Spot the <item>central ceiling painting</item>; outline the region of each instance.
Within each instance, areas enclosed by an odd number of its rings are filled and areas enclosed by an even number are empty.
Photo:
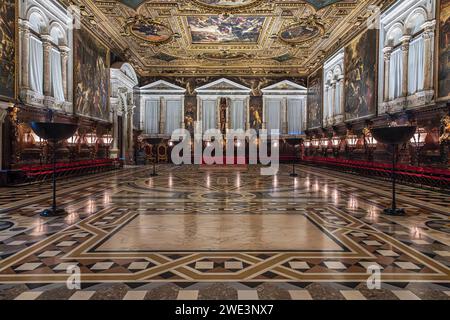
[[[257,43],[261,32],[265,17],[249,16],[235,16],[214,15],[210,16],[192,16],[187,18],[193,44],[232,43]]]
[[[275,75],[280,77],[291,76],[304,76],[312,72],[335,50],[334,46],[337,42],[344,43],[348,42],[365,22],[368,14],[368,6],[379,0],[104,0],[100,1],[84,0],[59,0],[67,5],[75,1],[81,5],[81,15],[90,31],[96,34],[116,52],[132,64],[138,74],[145,77],[164,76],[170,77],[225,76],[258,76]],[[386,7],[394,0],[384,0]]]

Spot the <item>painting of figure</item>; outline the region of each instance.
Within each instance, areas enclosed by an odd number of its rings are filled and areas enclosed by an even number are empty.
[[[438,59],[438,91],[439,97],[444,98],[450,98],[450,0],[442,0],[440,7],[439,44]]]
[[[308,78],[308,91],[307,102],[308,106],[307,121],[307,127],[308,129],[320,127],[322,126],[322,111],[323,103],[322,76],[323,70],[319,69]]]
[[[196,0],[198,3],[206,5],[212,7],[230,7],[228,8],[246,6],[253,3],[258,0]]]
[[[186,97],[185,100],[185,112],[184,116],[185,128],[187,130],[192,134],[190,135],[194,134],[195,124],[196,119],[197,107],[196,108],[197,101],[196,97]]]
[[[138,37],[144,40],[155,43],[165,42],[169,40],[172,36],[172,31],[164,25],[156,23],[146,23],[136,22],[131,29],[132,33]]]
[[[191,33],[192,41],[195,44],[208,44],[231,43],[255,43],[258,41],[265,18],[266,17],[248,16],[230,16],[215,15],[211,16],[190,16],[187,18]]]
[[[107,120],[109,116],[109,53],[107,48],[94,37],[86,31],[82,29],[74,31],[74,97],[75,109],[78,114],[100,119]]]
[[[11,100],[15,98],[16,69],[15,62],[15,57],[16,53],[15,48],[15,41],[16,37],[15,28],[16,24],[15,17],[15,0],[3,0],[0,4],[0,99]]]
[[[250,127],[258,132],[262,129],[262,99],[259,98],[261,97],[251,97],[249,111],[249,115]]]
[[[347,120],[359,118],[376,114],[376,81],[377,59],[377,35],[376,30],[370,30],[353,39],[350,44],[345,47],[345,83],[344,87],[345,105],[345,119]]]
[[[280,35],[281,39],[287,42],[291,42],[296,43],[304,42],[314,38],[321,34],[321,29],[317,26],[295,25],[290,27],[289,27],[281,32]]]

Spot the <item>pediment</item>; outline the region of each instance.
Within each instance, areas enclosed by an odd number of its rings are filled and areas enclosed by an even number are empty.
[[[237,83],[225,78],[222,78],[202,86],[194,90],[198,93],[202,93],[223,92],[233,92],[250,93],[251,89],[247,87]]]
[[[141,91],[154,92],[170,92],[183,93],[187,90],[183,88],[174,84],[168,82],[164,80],[158,80],[158,81],[148,84],[140,88]]]
[[[306,93],[307,88],[288,80],[283,80],[283,81],[276,83],[265,88],[261,90],[264,93],[297,93],[301,94],[302,93]]]

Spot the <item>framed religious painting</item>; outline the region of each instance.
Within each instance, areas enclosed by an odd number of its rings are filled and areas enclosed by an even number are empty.
[[[438,56],[437,63],[437,80],[438,96],[439,100],[446,100],[450,99],[450,0],[441,0],[439,8],[439,26],[438,39],[439,37],[437,55]]]
[[[109,48],[88,31],[82,28],[74,31],[74,70],[73,74],[74,92],[74,109],[76,114],[92,118],[108,121],[109,117],[109,87],[110,83],[109,70]]]
[[[344,107],[345,113],[345,120],[352,120],[376,114],[377,106],[377,101],[376,97],[377,87],[377,30],[368,30],[358,36],[349,43],[345,48],[344,64],[345,74],[344,91],[345,103]]]
[[[0,100],[9,101],[13,101],[16,99],[17,91],[17,64],[16,66],[18,52],[17,51],[17,33],[17,9],[16,0],[2,0],[0,3]]]
[[[323,104],[323,74],[323,69],[321,68],[308,77],[308,85],[307,106],[308,104],[307,113],[307,128],[310,129],[317,128],[322,126]]]

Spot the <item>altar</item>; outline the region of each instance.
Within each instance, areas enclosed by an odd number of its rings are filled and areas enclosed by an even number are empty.
[[[225,78],[222,78],[195,89],[197,96],[197,119],[202,122],[202,131],[204,132],[209,129],[219,129],[224,135],[227,129],[239,129],[246,130],[250,128],[249,102],[251,89],[242,85]]]

